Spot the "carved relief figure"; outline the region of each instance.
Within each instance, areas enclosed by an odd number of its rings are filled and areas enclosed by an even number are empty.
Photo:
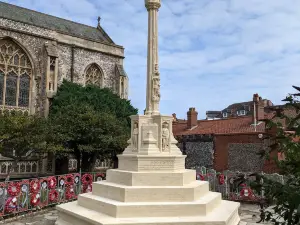
[[[153,87],[152,100],[155,101],[159,101],[160,99],[160,80],[158,76],[155,76],[153,79]]]
[[[154,70],[154,74],[152,80],[152,100],[156,102],[160,100],[160,79],[159,75],[160,75],[159,73],[158,64],[155,64]]]
[[[169,145],[169,141],[170,133],[168,127],[168,123],[163,123],[162,134],[162,151],[164,151],[168,150]]]
[[[139,136],[138,123],[136,122],[135,121],[134,126],[133,132],[132,143],[133,149],[136,150],[138,149],[138,134]]]

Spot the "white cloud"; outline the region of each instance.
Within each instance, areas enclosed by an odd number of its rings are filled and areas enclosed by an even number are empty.
[[[176,112],[179,117],[186,117],[186,112],[189,107],[195,106],[199,112],[199,117],[204,118],[206,110],[219,110],[235,102],[252,100],[252,94],[256,92],[278,104],[285,95],[292,91],[291,85],[299,85],[300,59],[300,0],[294,0],[201,0],[163,0],[159,15],[159,37],[162,95],[161,112],[165,114]],[[5,0],[8,2],[53,15],[96,26],[98,16],[102,17],[101,24],[116,43],[125,46],[125,68],[130,78],[130,96],[134,105],[142,112],[145,106],[146,51],[147,37],[147,12],[144,6],[144,1],[138,0],[75,0],[57,0],[47,1],[33,0]]]

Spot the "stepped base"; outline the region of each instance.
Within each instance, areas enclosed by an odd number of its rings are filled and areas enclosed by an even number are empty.
[[[57,207],[59,211],[59,218],[55,224],[56,225],[139,225],[143,224],[156,225],[187,225],[185,224],[194,225],[238,225],[240,220],[238,213],[239,203],[227,201],[222,200],[220,204],[211,212],[204,216],[171,217],[153,217],[131,218],[115,218],[84,207],[78,206],[77,201],[64,204]]]

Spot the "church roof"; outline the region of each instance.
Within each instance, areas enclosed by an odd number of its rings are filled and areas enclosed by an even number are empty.
[[[111,39],[99,25],[98,28],[78,23],[68,20],[46,14],[31,10],[21,7],[6,3],[0,1],[0,18],[4,18],[44,28],[47,29],[53,30],[58,32],[85,39],[89,39],[95,41],[101,41],[113,44],[115,43]]]

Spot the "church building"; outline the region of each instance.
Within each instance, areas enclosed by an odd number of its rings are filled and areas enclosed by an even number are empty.
[[[124,52],[124,48],[114,43],[101,26],[99,17],[97,26],[93,27],[45,14],[20,7],[2,2],[0,2],[0,111],[7,111],[16,110],[28,114],[37,114],[47,116],[49,112],[49,107],[58,87],[64,79],[84,85],[89,84],[95,84],[101,88],[106,87],[110,89],[121,97],[127,99],[128,95],[128,78],[123,68]]]

